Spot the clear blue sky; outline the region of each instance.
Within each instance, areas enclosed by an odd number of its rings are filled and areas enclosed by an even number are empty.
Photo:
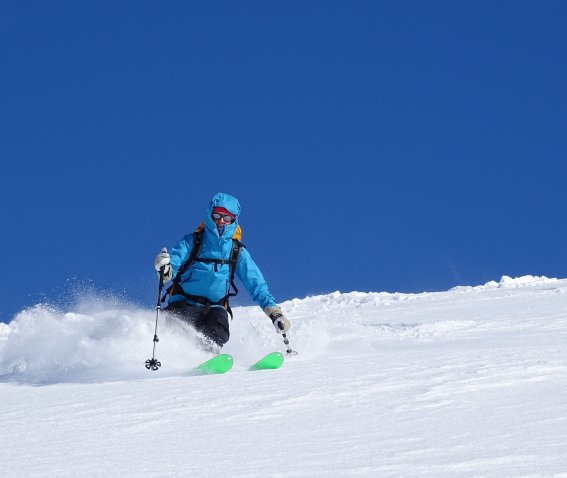
[[[278,300],[340,290],[415,292],[478,284],[507,275],[567,276],[567,248],[565,223],[567,156],[567,1],[259,1],[199,1],[1,2],[0,7],[0,204],[2,267],[0,320],[8,322],[16,311],[41,301],[60,302],[81,283],[121,295],[145,307],[155,305],[156,283],[152,260],[162,245],[170,246],[199,223],[212,195],[220,191],[236,195],[242,204],[243,239]],[[250,303],[243,291],[240,303]]]

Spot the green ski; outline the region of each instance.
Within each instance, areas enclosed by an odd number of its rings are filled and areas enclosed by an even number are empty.
[[[274,352],[267,355],[254,364],[249,368],[252,370],[256,370],[277,369],[281,367],[284,361],[284,357],[282,353],[278,352]]]
[[[197,367],[197,371],[206,374],[220,374],[228,372],[232,368],[233,364],[233,356],[226,354],[219,354],[208,360]]]

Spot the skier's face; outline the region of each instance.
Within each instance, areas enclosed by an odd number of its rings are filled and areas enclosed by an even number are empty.
[[[215,207],[212,212],[212,219],[216,226],[220,231],[223,227],[227,226],[232,223],[236,220],[235,216],[229,211],[223,207]]]
[[[213,214],[212,217],[213,221],[214,221],[217,228],[220,229],[226,224],[226,225],[231,224],[234,220],[234,219],[227,215],[219,214]]]

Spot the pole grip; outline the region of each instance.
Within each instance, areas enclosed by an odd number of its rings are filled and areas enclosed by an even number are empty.
[[[164,285],[164,274],[165,266],[160,267],[159,276],[159,284],[158,293],[157,304],[156,308],[161,308],[160,306],[160,302],[163,289]]]
[[[160,308],[160,302],[163,289],[164,285],[164,281],[165,265],[160,268],[159,273],[159,282],[158,295],[157,304],[156,308]],[[163,247],[161,251],[161,253],[167,253],[167,248]]]

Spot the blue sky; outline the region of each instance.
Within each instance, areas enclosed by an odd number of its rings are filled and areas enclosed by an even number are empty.
[[[279,301],[338,290],[419,292],[526,274],[566,277],[565,177],[567,170],[567,3],[524,1],[322,1],[221,1],[3,2],[0,6],[0,161],[0,237],[3,262],[0,320],[8,322],[16,311],[39,302],[64,303],[78,287],[114,293],[143,306],[153,307],[157,290],[152,260],[162,245],[170,246],[199,223],[212,195],[220,191],[236,195],[242,204],[243,239]],[[244,291],[239,297],[241,305],[250,303]]]

